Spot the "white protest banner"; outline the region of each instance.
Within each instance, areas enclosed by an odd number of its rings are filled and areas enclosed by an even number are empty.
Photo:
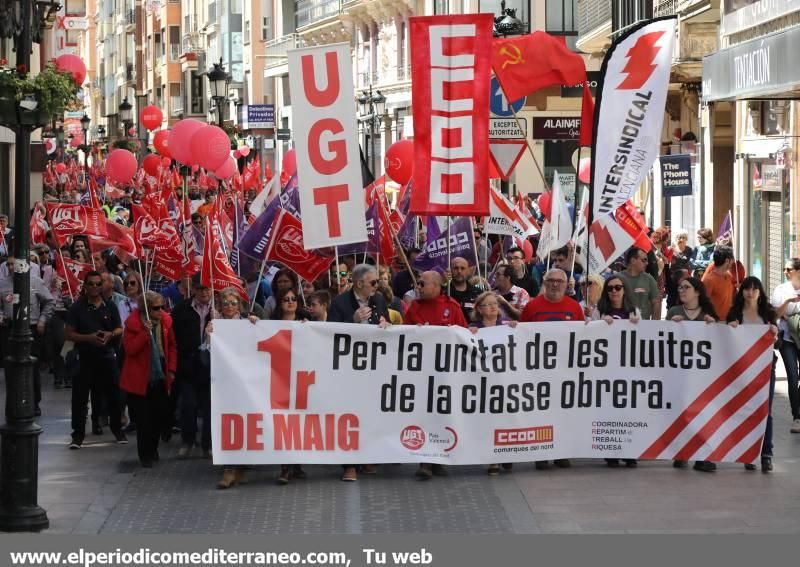
[[[292,97],[294,137],[303,224],[303,237],[305,248],[310,249],[367,241],[367,231],[363,222],[352,222],[364,218],[364,202],[355,108],[353,97],[352,61],[349,44],[341,43],[287,51],[290,87]]]
[[[675,35],[676,17],[648,20],[634,26],[617,38],[605,56],[601,69],[601,84],[597,90],[591,183],[593,194],[590,214],[592,219],[613,212],[630,198],[648,174],[659,149],[672,60]]]
[[[529,235],[538,233],[527,218],[503,195],[497,190],[491,187],[490,192],[490,213],[484,222],[485,230],[487,234],[498,234],[510,236],[520,239],[524,239]]]
[[[464,464],[530,461],[559,458],[640,458],[753,462],[758,458],[767,415],[774,337],[766,325],[743,325],[735,329],[723,324],[660,322],[546,322],[482,329],[475,335],[459,327],[397,326],[386,329],[354,324],[216,320],[211,344],[212,444],[216,464],[354,463],[413,462]]]

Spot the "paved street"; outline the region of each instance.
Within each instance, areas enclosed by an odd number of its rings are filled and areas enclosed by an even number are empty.
[[[578,461],[568,470],[535,471],[531,464],[517,465],[513,474],[490,478],[483,467],[452,467],[450,477],[421,483],[413,479],[414,465],[388,465],[380,467],[378,475],[349,484],[338,481],[339,467],[308,466],[309,479],[281,487],[274,484],[277,467],[262,467],[250,473],[250,484],[225,491],[215,489],[221,471],[202,458],[177,461],[178,439],[161,449],[162,460],[151,470],[139,468],[134,439],[128,446],[116,446],[107,428],[104,437],[88,435],[82,451],[67,450],[69,437],[69,390],[53,390],[50,375],[46,373],[42,424],[46,430],[40,439],[40,503],[47,511],[52,525],[48,533],[178,533],[298,534],[309,533],[626,533],[643,532],[740,533],[800,533],[800,435],[789,434],[789,412],[785,380],[779,379],[776,401],[775,473],[747,472],[740,465],[722,465],[715,474],[673,469],[669,462],[643,462],[638,469],[608,469],[599,461]]]

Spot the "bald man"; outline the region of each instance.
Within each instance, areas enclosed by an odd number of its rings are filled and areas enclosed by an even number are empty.
[[[469,279],[472,275],[472,269],[466,259],[460,257],[452,258],[450,266],[451,276],[451,280],[447,290],[449,296],[458,302],[461,308],[466,320],[469,320],[474,308],[474,301],[483,290],[479,287],[469,283]]]
[[[456,325],[467,328],[467,323],[460,306],[454,299],[442,294],[443,278],[437,271],[426,271],[418,278],[416,286],[416,298],[407,310],[404,320],[406,324],[447,326]],[[427,480],[435,476],[447,476],[447,471],[444,465],[433,465],[423,462],[416,473],[417,478],[421,480]]]
[[[455,325],[467,327],[467,322],[458,302],[442,293],[443,279],[442,275],[435,271],[427,271],[422,274],[417,281],[416,294],[417,299],[413,301],[406,313],[404,320],[405,324],[432,325],[444,326]]]

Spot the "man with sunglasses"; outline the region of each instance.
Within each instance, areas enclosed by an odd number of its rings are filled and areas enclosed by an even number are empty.
[[[100,397],[106,399],[111,430],[118,444],[127,444],[127,439],[122,431],[120,419],[121,415],[118,387],[118,367],[115,346],[116,342],[122,335],[123,330],[118,310],[112,302],[104,300],[102,294],[102,275],[96,271],[90,271],[85,276],[83,286],[83,294],[70,308],[67,314],[65,334],[65,339],[75,343],[80,359],[80,371],[73,384],[72,395],[72,439],[69,449],[80,449],[84,440],[87,406],[90,389],[94,386]]]
[[[537,278],[538,272],[526,264],[524,251],[518,247],[511,247],[506,254],[506,259],[511,268],[510,272],[512,284],[526,290],[530,297],[536,297],[539,293],[540,286]]]
[[[353,283],[350,289],[334,298],[329,308],[327,322],[366,324],[386,326],[389,320],[389,314],[385,299],[381,293],[377,293],[379,280],[379,275],[377,270],[374,266],[366,264],[359,264],[353,268],[351,276]],[[357,480],[357,465],[344,465],[342,480],[348,482],[353,482]],[[375,471],[374,465],[363,465],[362,471],[373,475]]]
[[[661,320],[661,299],[655,278],[647,272],[649,257],[641,248],[631,247],[626,254],[626,269],[615,274],[627,284],[632,293],[632,298],[636,307],[641,311],[641,320]]]

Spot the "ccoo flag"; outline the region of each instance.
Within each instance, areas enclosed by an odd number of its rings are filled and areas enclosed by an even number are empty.
[[[659,149],[666,100],[669,81],[676,21],[675,16],[646,21],[632,28],[616,40],[606,55],[601,68],[601,78],[597,93],[592,159],[590,220],[613,212],[628,200],[648,174]]]

